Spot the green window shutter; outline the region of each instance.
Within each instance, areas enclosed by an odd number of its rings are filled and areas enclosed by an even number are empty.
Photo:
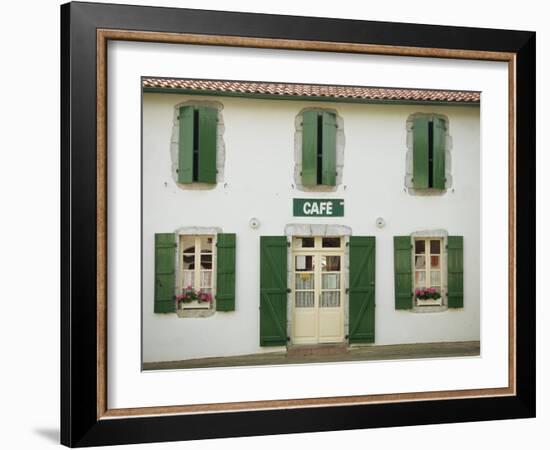
[[[217,171],[216,166],[217,128],[218,113],[217,109],[208,107],[199,107],[199,142],[198,181],[205,183],[215,184]]]
[[[164,313],[175,312],[175,267],[176,239],[174,233],[159,233],[155,235],[155,278],[154,301],[154,313]]]
[[[413,124],[413,184],[414,188],[429,188],[429,163],[428,159],[429,147],[429,142],[428,117],[415,117]]]
[[[463,236],[448,236],[447,246],[448,286],[448,308],[463,308]]]
[[[232,233],[228,234],[217,234],[217,264],[216,271],[217,275],[216,292],[216,311],[235,311],[235,271],[236,249],[236,235]]]
[[[375,335],[374,331],[375,319],[375,237],[351,236],[349,242],[349,277],[350,281],[349,292],[349,342],[354,343],[361,342],[366,343],[370,343],[374,342]]]
[[[336,118],[335,114],[327,112],[323,112],[322,146],[323,144],[322,153],[322,167],[323,171],[322,176],[322,184],[333,186],[336,184]]]
[[[287,337],[287,241],[285,236],[260,236],[260,346],[279,346],[286,345]]]
[[[395,309],[412,309],[413,286],[412,271],[412,246],[410,236],[394,236],[394,257],[395,289]]]
[[[317,185],[317,156],[318,130],[317,123],[318,111],[305,111],[303,114],[302,147],[302,184],[305,186],[313,186]]]
[[[191,106],[184,106],[179,108],[179,134],[178,157],[178,183],[193,183],[193,141],[194,119],[194,108]]]
[[[445,120],[440,118],[435,118],[433,122],[433,188],[440,189],[445,189],[445,151],[446,131]]]

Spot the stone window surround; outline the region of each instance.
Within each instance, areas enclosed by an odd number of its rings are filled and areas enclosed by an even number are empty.
[[[216,291],[216,270],[217,252],[215,248],[215,245],[217,241],[217,235],[223,232],[222,228],[218,227],[209,227],[188,226],[175,229],[176,239],[176,256],[175,267],[176,275],[175,292],[177,292],[180,285],[181,278],[180,264],[181,258],[180,237],[184,235],[214,235],[214,243],[212,263],[213,271],[212,278],[212,292],[213,300],[210,308],[206,309],[197,309],[177,310],[177,316],[181,318],[205,318],[214,315],[216,311],[216,301],[215,297]]]
[[[442,306],[418,306],[417,307],[413,299],[413,306],[410,312],[417,313],[432,313],[449,311],[448,305],[447,293],[448,288],[447,279],[447,260],[448,252],[447,248],[448,238],[448,231],[441,229],[436,229],[432,230],[423,230],[414,232],[410,234],[411,244],[413,247],[412,256],[413,288],[414,289],[415,264],[414,257],[414,242],[416,238],[442,238],[441,261],[442,268],[441,273],[442,281],[441,279],[442,302]]]
[[[343,118],[339,115],[336,109],[330,108],[306,107],[301,110],[295,118],[294,149],[294,183],[297,190],[308,192],[336,192],[343,181],[345,139]],[[336,175],[335,186],[327,186],[323,185],[313,186],[304,186],[302,183],[302,145],[303,123],[303,113],[307,111],[312,111],[329,112],[335,114],[336,118]]]
[[[428,113],[421,113],[417,112],[412,114],[407,118],[406,125],[406,143],[407,147],[406,158],[406,172],[404,182],[407,191],[410,195],[423,196],[440,196],[445,194],[447,190],[451,189],[453,184],[452,173],[452,138],[449,132],[449,120],[447,116],[442,114]],[[444,120],[446,127],[445,150],[445,189],[442,190],[429,188],[425,189],[415,189],[413,182],[413,145],[414,141],[413,122],[416,117],[440,118]]]
[[[349,226],[332,224],[287,224],[285,227],[285,235],[287,238],[287,242],[290,246],[287,255],[287,286],[293,286],[292,258],[294,253],[291,251],[292,237],[313,237],[317,236],[332,237],[338,236],[344,238],[344,260],[342,268],[344,272],[344,334],[346,341],[349,334],[349,296],[348,292],[349,286],[349,245],[348,247],[349,238],[352,234],[352,230]],[[287,294],[287,336],[291,336],[292,314],[292,296]]]
[[[174,105],[173,122],[170,148],[171,162],[171,167],[172,179],[178,188],[188,190],[209,190],[213,189],[220,183],[224,183],[224,175],[225,157],[226,153],[225,144],[223,137],[225,130],[222,111],[224,107],[222,103],[218,101],[198,100],[187,100]],[[216,178],[216,184],[202,183],[196,182],[185,184],[178,183],[178,176],[177,171],[178,167],[179,139],[179,108],[183,106],[204,106],[214,108],[218,111],[216,155],[216,167],[217,171]]]

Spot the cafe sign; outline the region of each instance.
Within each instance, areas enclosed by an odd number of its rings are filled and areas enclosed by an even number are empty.
[[[293,201],[293,216],[298,217],[344,217],[344,199],[299,199],[295,198]]]

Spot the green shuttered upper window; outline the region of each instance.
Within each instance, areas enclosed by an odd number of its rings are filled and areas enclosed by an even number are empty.
[[[331,112],[323,111],[306,111],[301,115],[303,116],[302,149],[302,168],[301,172],[302,184],[307,187],[322,186],[336,186],[336,134],[337,129],[336,114]]]
[[[418,116],[413,119],[413,176],[412,180],[414,189],[433,189],[444,190],[446,187],[446,171],[445,167],[446,149],[446,123],[445,119],[435,116]]]
[[[217,172],[216,165],[218,112],[216,108],[203,106],[181,106],[179,110],[178,168],[177,173],[178,184],[200,183],[215,184]]]

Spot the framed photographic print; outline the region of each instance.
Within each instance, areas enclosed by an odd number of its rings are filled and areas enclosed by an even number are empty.
[[[62,63],[62,443],[70,447],[531,417],[535,415],[535,177],[535,33],[529,32],[71,2],[61,7]]]

